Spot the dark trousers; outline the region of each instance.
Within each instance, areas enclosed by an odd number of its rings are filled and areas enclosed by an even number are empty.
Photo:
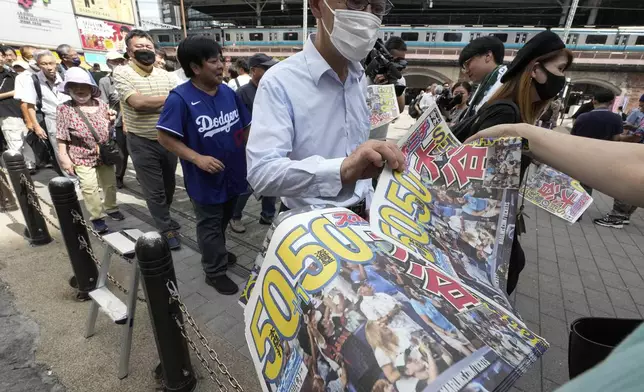
[[[207,277],[212,278],[218,277],[226,274],[228,262],[228,252],[226,246],[225,231],[232,217],[235,206],[239,197],[235,197],[222,204],[204,205],[192,201],[197,221],[197,225],[196,229],[198,244],[202,257],[202,266]]]
[[[150,213],[158,230],[163,233],[172,229],[172,225],[170,217],[170,207],[172,202],[176,184],[175,175],[177,164],[177,157],[172,153],[168,151],[156,141],[137,136],[127,132],[127,142],[132,161]]]
[[[129,155],[127,144],[127,137],[122,127],[115,127],[115,140],[117,144],[123,155],[123,159],[122,164],[118,165],[115,169],[116,178],[122,181],[126,172]]]
[[[615,199],[614,198],[614,202],[612,210],[610,214],[611,215],[623,218],[629,218],[634,213],[637,208],[636,206],[633,206],[622,201]]]
[[[271,220],[274,218],[276,210],[275,204],[276,202],[276,197],[262,197],[261,201],[262,203],[262,207],[261,216],[267,220]],[[249,199],[253,193],[249,185],[246,193],[239,195],[238,200],[233,213],[232,220],[241,220],[243,211]]]

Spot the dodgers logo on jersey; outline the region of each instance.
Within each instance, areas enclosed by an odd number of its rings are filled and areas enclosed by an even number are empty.
[[[207,137],[211,137],[220,132],[230,132],[232,126],[236,124],[240,121],[238,110],[237,109],[225,114],[221,111],[218,117],[211,117],[204,115],[199,116],[195,121],[199,132],[202,133],[207,132],[202,136]]]

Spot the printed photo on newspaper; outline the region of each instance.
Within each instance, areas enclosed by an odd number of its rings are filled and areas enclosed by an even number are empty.
[[[528,175],[525,187],[520,189],[522,195],[529,201],[539,207],[544,209],[552,214],[572,223],[576,222],[592,203],[593,199],[586,191],[578,181],[546,165],[540,165],[534,172]]]
[[[548,347],[548,343],[530,331],[509,304],[504,288],[517,208],[521,141],[510,138],[483,141],[469,145],[459,145],[434,107],[429,110],[402,144],[409,159],[408,171],[401,173],[385,170],[380,177],[370,211],[370,223],[344,208],[309,208],[288,212],[271,230],[256,273],[239,302],[245,303],[245,330],[248,346],[264,391],[442,391],[506,391]]]
[[[391,122],[399,116],[400,112],[398,104],[394,84],[390,85],[371,85],[367,87],[367,104],[370,111],[370,118],[371,130],[378,128]]]

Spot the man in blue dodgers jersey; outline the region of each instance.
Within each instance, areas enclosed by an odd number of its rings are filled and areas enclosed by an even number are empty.
[[[177,50],[177,56],[183,70],[190,80],[171,91],[166,101],[157,126],[159,142],[181,159],[186,188],[193,204],[197,220],[197,236],[207,283],[222,294],[233,295],[238,291],[238,286],[226,275],[227,265],[236,262],[236,256],[226,251],[225,230],[231,218],[239,195],[246,191],[246,174],[245,143],[251,118],[245,106],[232,89],[222,84],[224,67],[221,58],[221,48],[214,40],[203,36],[191,36],[182,41]]]

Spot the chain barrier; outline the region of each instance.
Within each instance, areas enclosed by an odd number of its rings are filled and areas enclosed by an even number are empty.
[[[190,314],[186,306],[182,301],[177,288],[173,281],[167,280],[166,286],[170,294],[170,300],[177,303],[186,321],[185,324],[181,322],[178,317],[174,317],[178,327],[190,347],[195,353],[202,365],[209,374],[209,378],[218,385],[220,391],[228,391],[228,388],[217,378],[216,373],[210,366],[207,359],[203,356],[193,340],[188,335],[185,325],[187,323],[197,336],[200,342],[207,351],[211,360],[216,363],[220,373],[227,378],[228,382],[235,391],[243,392],[243,389],[237,380],[230,373],[226,365],[220,360],[216,351],[210,347],[208,340],[201,332],[194,319]]]
[[[85,239],[82,235],[79,235],[78,238],[80,245],[81,250],[85,250],[99,268],[103,265],[102,264]],[[107,275],[108,281],[112,283],[115,287],[125,294],[129,294],[129,290],[122,285],[118,280],[108,273]],[[137,300],[144,303],[147,301],[143,298],[137,295]],[[119,255],[121,258],[129,263],[131,261]],[[109,247],[105,242],[101,239],[102,243]],[[72,210],[73,216],[76,212]]]

